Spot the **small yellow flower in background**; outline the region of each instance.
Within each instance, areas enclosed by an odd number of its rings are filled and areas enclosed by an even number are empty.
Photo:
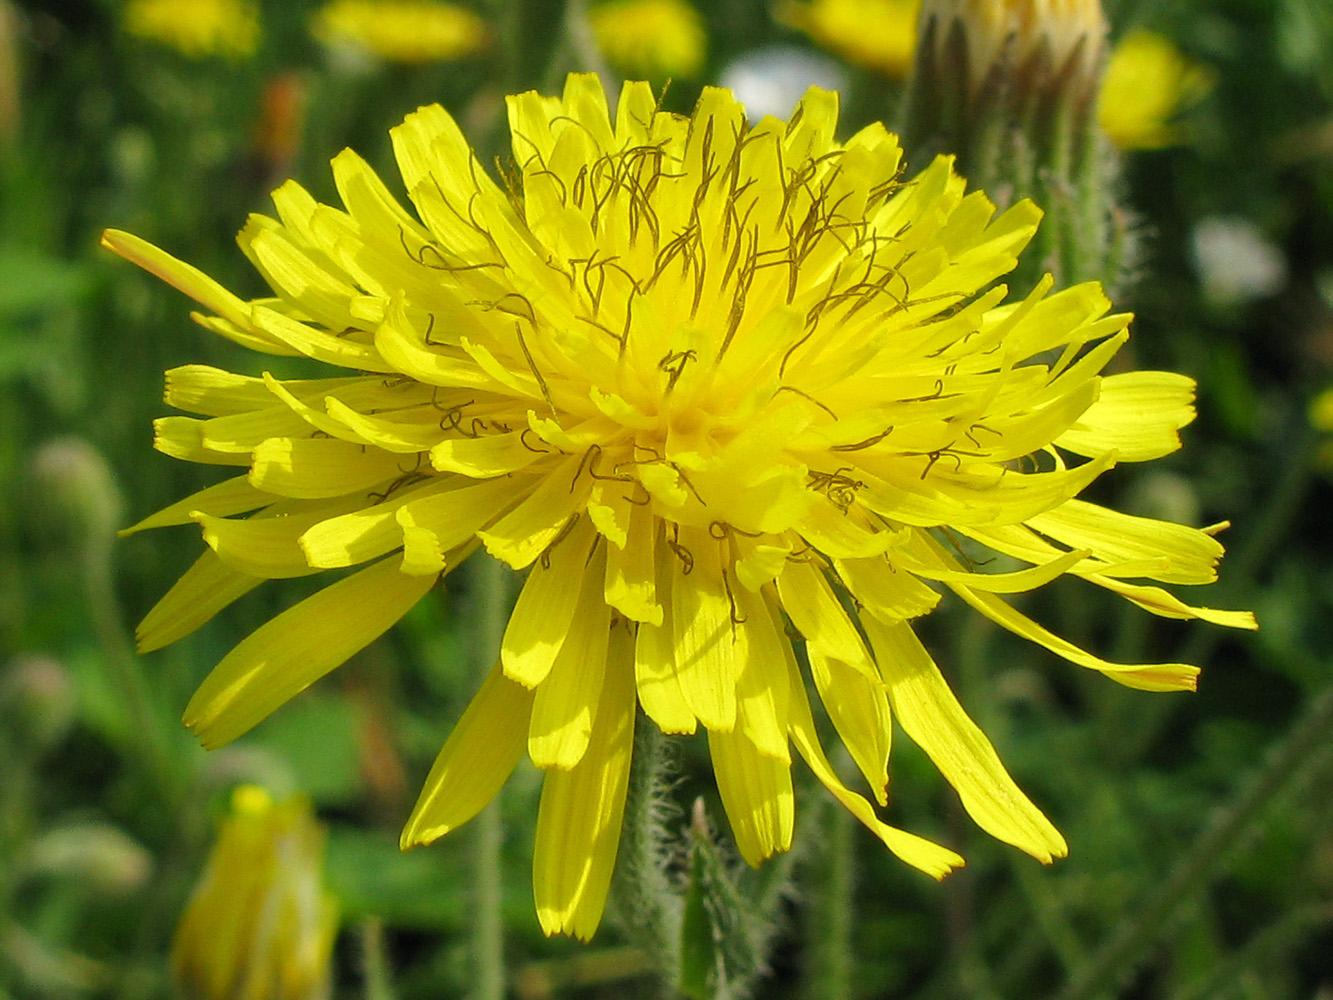
[[[243,785],[234,791],[230,813],[224,820],[208,863],[178,926],[172,953],[173,975],[184,1000],[318,1000],[328,996],[329,963],[338,921],[336,901],[323,890],[324,832],[302,797],[275,802],[265,789]]]
[[[1170,120],[1183,109],[1201,100],[1215,85],[1215,73],[1211,67],[1184,56],[1169,39],[1151,32],[1135,31],[1126,35],[1113,50],[1104,77],[1098,111],[1099,124],[1115,144],[1122,149],[1147,149],[1164,147],[1179,142],[1183,134],[1182,127]]]
[[[311,31],[320,42],[332,46],[346,46],[359,49],[386,61],[410,64],[460,59],[481,49],[489,36],[485,22],[473,11],[460,5],[432,0],[334,0],[321,8],[312,18]]]
[[[609,0],[591,7],[588,13],[589,23],[599,47],[611,65],[622,72],[655,80],[696,76],[704,66],[707,50],[707,33],[698,11],[685,0]]]
[[[1322,390],[1310,403],[1307,412],[1307,418],[1312,428],[1324,436],[1317,448],[1313,462],[1315,468],[1327,475],[1333,474],[1333,388]]]
[[[905,77],[911,66],[915,48],[920,0],[812,0],[806,3],[795,0],[780,0],[773,14],[781,22],[804,32],[823,48],[842,56],[854,64],[878,71],[892,78]]]
[[[596,76],[571,75],[561,99],[526,93],[508,99],[515,167],[505,186],[487,176],[449,113],[423,107],[390,133],[414,215],[350,149],[332,161],[343,210],[320,204],[293,181],[274,192],[278,219],[254,215],[238,240],[275,295],[246,302],[189,265],[129,234],[108,230],[103,243],[196,299],[203,327],[265,354],[307,357],[343,370],[337,377],[282,381],[192,364],[167,373],[166,402],[194,414],[158,420],[155,446],[175,458],[233,467],[237,474],[152,516],[133,529],[197,522],[209,547],[139,626],[141,649],[173,643],[264,580],[363,566],[260,627],[222,660],[189,703],[184,719],[210,749],[230,741],[371,642],[477,548],[528,574],[504,636],[500,658],[442,750],[401,838],[405,847],[432,841],[478,814],[525,754],[545,773],[533,857],[535,902],[544,931],[590,937],[601,918],[620,831],[637,706],[666,733],[704,732],[739,853],[753,865],[792,843],[792,751],[895,855],[937,878],[963,862],[954,852],[889,825],[828,766],[789,634],[799,634],[822,707],[881,805],[886,804],[891,718],[934,760],[983,829],[1047,862],[1066,852],[1062,837],[1013,782],[911,628],[949,590],[991,620],[1081,666],[1151,692],[1194,688],[1194,665],[1107,663],[1025,617],[1006,597],[1073,574],[1162,616],[1253,628],[1250,614],[1191,607],[1151,582],[1208,584],[1223,549],[1208,530],[1120,514],[1076,497],[1113,464],[1165,456],[1193,416],[1191,379],[1165,372],[1100,373],[1129,335],[1097,284],[1008,290],[996,284],[1034,234],[1041,212],[1024,200],[1002,213],[955,174],[947,156],[905,181],[898,139],[877,123],[837,142],[838,96],[812,87],[789,120],[748,121],[731,92],[707,87],[690,117],[662,112],[648,83],[627,83],[612,110]],[[1029,565],[983,572],[992,552]],[[952,552],[957,542],[977,547],[976,563]]]
[[[130,34],[170,46],[191,59],[218,56],[236,59],[253,55],[260,39],[259,7],[246,0],[130,0],[123,12],[123,25]]]
[[[1317,431],[1327,434],[1333,433],[1333,389],[1327,389],[1322,392],[1311,402],[1308,412],[1308,418],[1311,425]]]

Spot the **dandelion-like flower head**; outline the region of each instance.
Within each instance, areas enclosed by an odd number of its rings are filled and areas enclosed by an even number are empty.
[[[611,65],[622,71],[655,80],[697,76],[706,61],[708,40],[706,28],[698,11],[686,0],[606,0],[588,9],[588,22],[599,47]]]
[[[311,18],[311,31],[320,42],[333,47],[349,47],[390,62],[410,64],[457,60],[469,56],[484,46],[488,36],[486,23],[478,14],[464,6],[439,0],[329,0]]]
[[[497,663],[444,747],[402,836],[405,845],[431,841],[479,812],[525,753],[545,774],[534,858],[534,891],[543,928],[588,937],[600,920],[619,834],[637,705],[665,733],[704,731],[739,853],[752,864],[789,846],[793,828],[792,751],[894,854],[938,878],[962,862],[952,851],[890,826],[834,773],[820,746],[796,643],[822,706],[878,802],[885,804],[891,718],[932,757],[982,828],[1045,861],[1066,852],[1061,836],[1018,788],[954,697],[910,625],[950,589],[983,615],[1077,663],[1148,691],[1193,688],[1194,666],[1110,664],[1055,636],[1020,613],[1004,597],[1073,573],[1162,615],[1248,626],[1249,615],[1190,607],[1149,582],[1208,583],[1222,549],[1208,531],[1118,514],[1076,496],[1113,463],[1168,454],[1192,415],[1190,379],[1162,372],[1099,375],[1128,334],[1095,283],[1053,292],[1049,279],[1011,301],[997,284],[1036,229],[1039,211],[1025,201],[1000,214],[940,158],[909,179],[894,135],[875,124],[838,143],[836,95],[812,89],[788,121],[748,122],[728,91],[707,88],[690,117],[661,112],[647,84],[627,83],[612,113],[596,77],[574,75],[559,99],[529,93],[509,98],[514,165],[499,182],[483,171],[451,116],[437,106],[417,111],[391,133],[413,215],[350,150],[332,161],[345,211],[318,204],[293,182],[274,192],[279,218],[252,217],[239,241],[276,295],[247,303],[141,239],[110,231],[105,243],[196,298],[203,326],[264,353],[300,355],[350,370],[339,378],[287,381],[190,366],[168,373],[167,402],[199,416],[160,419],[156,447],[172,456],[245,470],[140,524],[200,523],[209,549],[141,625],[145,648],[175,640],[262,580],[365,565],[259,628],[217,665],[187,708],[186,721],[210,747],[234,738],[380,634],[478,546],[526,575]],[[952,552],[950,541],[973,543],[1030,565],[984,573]]]
[[[238,59],[254,56],[261,36],[259,8],[249,0],[131,0],[122,11],[123,26],[130,34],[169,46],[189,58],[198,59],[214,56]]]
[[[1212,67],[1187,57],[1166,37],[1148,31],[1132,31],[1120,40],[1111,53],[1098,103],[1099,125],[1120,149],[1148,149],[1164,147],[1182,141],[1186,131],[1173,120],[1178,113],[1206,97],[1216,83],[1216,74]]]
[[[818,44],[855,64],[878,71],[892,78],[905,77],[911,69],[916,45],[920,0],[809,0],[779,0],[774,9],[775,19],[807,34]]]

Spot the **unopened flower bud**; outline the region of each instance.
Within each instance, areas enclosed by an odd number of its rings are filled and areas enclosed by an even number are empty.
[[[147,850],[119,828],[101,822],[88,822],[57,828],[46,832],[32,844],[26,867],[31,873],[77,880],[86,890],[109,896],[123,896],[141,887],[152,872],[152,858]]]
[[[39,656],[22,656],[9,661],[0,672],[0,710],[16,741],[30,752],[38,753],[52,747],[62,739],[73,721],[75,708],[75,695],[68,671],[63,664],[51,658]]]
[[[921,20],[921,34],[932,50],[921,54],[941,61],[961,54],[966,61],[967,85],[974,95],[988,85],[1035,91],[1057,87],[1077,89],[1087,95],[1096,88],[1106,31],[1106,24],[1099,0],[925,0]]]
[[[328,996],[329,962],[337,925],[337,905],[322,886],[325,833],[302,797],[275,802],[268,792],[256,786],[240,786],[233,795],[231,812],[223,823],[209,861],[177,929],[172,956],[173,974],[185,1000],[317,1000]]]
[[[1110,196],[1119,164],[1097,123],[1097,98],[1105,57],[1107,24],[1099,0],[923,0],[917,55],[906,103],[905,137],[916,158],[942,153],[956,154],[961,174],[1005,204],[1031,197],[1047,215],[1035,243],[1038,251],[1014,274],[1014,284],[1027,288],[1048,270],[1061,282],[1097,280],[1113,284],[1121,270],[1125,225]]]
[[[80,438],[69,436],[49,439],[36,452],[31,463],[31,483],[39,502],[33,506],[49,524],[52,530],[69,538],[78,546],[109,544],[123,515],[123,500],[113,474],[102,454],[90,443]]]

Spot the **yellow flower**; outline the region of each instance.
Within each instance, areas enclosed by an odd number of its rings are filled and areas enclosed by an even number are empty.
[[[707,35],[700,14],[685,0],[610,0],[592,7],[588,13],[589,23],[600,48],[612,66],[628,73],[658,80],[674,77],[694,77],[702,68],[706,57]]]
[[[816,43],[856,64],[896,78],[905,76],[911,66],[915,47],[920,0],[814,0],[804,3],[793,0],[781,0],[773,12],[777,19],[808,34]]]
[[[1113,50],[1101,88],[1098,116],[1101,127],[1116,145],[1123,149],[1158,148],[1179,142],[1182,134],[1179,126],[1170,123],[1170,119],[1182,109],[1202,99],[1214,87],[1215,75],[1212,68],[1183,56],[1169,39],[1151,32],[1137,31],[1126,35]]]
[[[203,58],[216,55],[231,58],[241,58],[254,55],[260,36],[258,7],[248,0],[130,0],[123,12],[123,25],[129,33],[170,46],[190,58]]]
[[[311,31],[324,44],[356,47],[387,61],[405,63],[455,60],[474,53],[483,46],[487,38],[486,25],[477,14],[459,5],[431,0],[331,0],[312,17]]]
[[[224,820],[207,866],[178,926],[172,954],[173,973],[184,1000],[317,1000],[328,995],[329,961],[338,923],[336,902],[322,888],[324,833],[305,800],[296,797],[276,804],[267,791],[253,785],[235,789],[230,815]]]
[[[536,902],[543,929],[589,937],[601,916],[619,835],[636,704],[666,733],[704,731],[739,851],[752,865],[790,845],[793,824],[792,746],[833,794],[905,861],[939,878],[962,861],[955,853],[883,823],[865,798],[845,787],[824,756],[788,630],[799,634],[822,705],[880,803],[885,803],[891,714],[937,763],[982,828],[1046,861],[1066,852],[1062,837],[1010,779],[985,737],[965,715],[910,625],[949,589],[990,619],[1080,665],[1144,690],[1193,689],[1195,666],[1108,663],[1044,630],[1004,597],[1071,573],[1159,614],[1252,628],[1250,615],[1190,607],[1147,581],[1209,583],[1222,550],[1209,531],[1119,514],[1075,497],[1112,464],[1165,456],[1192,415],[1192,380],[1162,371],[1098,375],[1125,340],[1129,316],[1115,313],[1095,283],[1053,292],[1049,279],[1009,303],[995,280],[1013,267],[1041,214],[1026,200],[1000,214],[941,158],[905,182],[897,138],[877,124],[836,141],[837,95],[812,88],[789,121],[748,122],[730,92],[708,87],[689,118],[660,111],[647,83],[628,83],[611,111],[596,76],[571,75],[562,99],[527,93],[508,99],[515,165],[502,186],[483,171],[454,120],[438,106],[418,110],[391,132],[413,215],[351,150],[332,160],[345,211],[320,204],[292,181],[274,192],[279,218],[253,217],[238,239],[275,296],[244,302],[192,267],[133,236],[109,230],[103,243],[197,299],[204,327],[263,353],[305,356],[346,370],[339,378],[251,378],[196,364],[168,372],[166,402],[200,416],[159,419],[155,445],[172,457],[236,467],[240,473],[141,522],[137,528],[198,522],[209,548],[140,625],[145,650],[176,640],[263,580],[368,564],[273,619],[231,651],[197,691],[184,717],[209,748],[230,741],[378,636],[478,546],[528,576],[506,630],[500,659],[444,747],[403,834],[404,846],[432,841],[478,813],[525,753],[545,774],[533,865]],[[1030,567],[986,573],[950,551],[955,540],[1015,558]]]

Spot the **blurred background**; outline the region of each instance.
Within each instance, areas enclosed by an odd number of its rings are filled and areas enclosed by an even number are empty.
[[[337,202],[326,160],[351,145],[400,193],[386,130],[419,105],[439,101],[459,119],[485,164],[506,154],[503,95],[532,88],[555,93],[570,69],[652,79],[669,109],[688,112],[704,84],[734,86],[753,116],[786,114],[811,82],[843,91],[843,135],[876,118],[895,123],[917,29],[911,0],[542,0],[446,5],[299,0],[0,0],[0,998],[171,997],[170,939],[237,783],[308,796],[328,831],[326,883],[341,905],[331,994],[380,1000],[470,995],[471,849],[467,830],[405,855],[396,838],[432,758],[479,682],[463,628],[471,598],[464,580],[428,597],[390,634],[232,746],[206,755],[177,722],[192,689],[238,639],[306,592],[300,580],[269,583],[175,646],[138,657],[133,626],[200,552],[188,527],[116,539],[114,532],[218,478],[151,449],[165,368],[198,362],[255,375],[272,364],[192,325],[186,298],[97,247],[104,226],[134,231],[249,298],[265,291],[233,240],[248,213],[272,211],[266,193],[290,175],[323,201]],[[899,863],[805,788],[767,971],[755,995],[784,998],[1333,999],[1333,394],[1333,249],[1333,5],[1324,0],[1122,0],[1106,3],[1123,92],[1102,120],[1124,155],[1122,202],[1136,257],[1114,297],[1138,315],[1129,349],[1137,366],[1178,370],[1200,381],[1199,417],[1176,456],[1111,473],[1096,495],[1128,510],[1202,525],[1230,519],[1221,584],[1197,599],[1213,607],[1253,607],[1262,625],[1255,636],[1159,620],[1067,579],[1028,599],[1035,616],[1112,659],[1196,661],[1205,669],[1197,695],[1152,695],[1120,688],[964,615],[932,614],[921,632],[1016,778],[1068,837],[1071,856],[1047,870],[971,826],[937,771],[904,739],[894,748],[895,822],[959,849],[969,866],[938,886]],[[590,945],[542,938],[532,908],[529,870],[539,776],[524,764],[504,792],[503,917],[510,996],[646,997],[641,963],[609,924]],[[694,798],[712,794],[702,746],[683,746],[682,829]]]

